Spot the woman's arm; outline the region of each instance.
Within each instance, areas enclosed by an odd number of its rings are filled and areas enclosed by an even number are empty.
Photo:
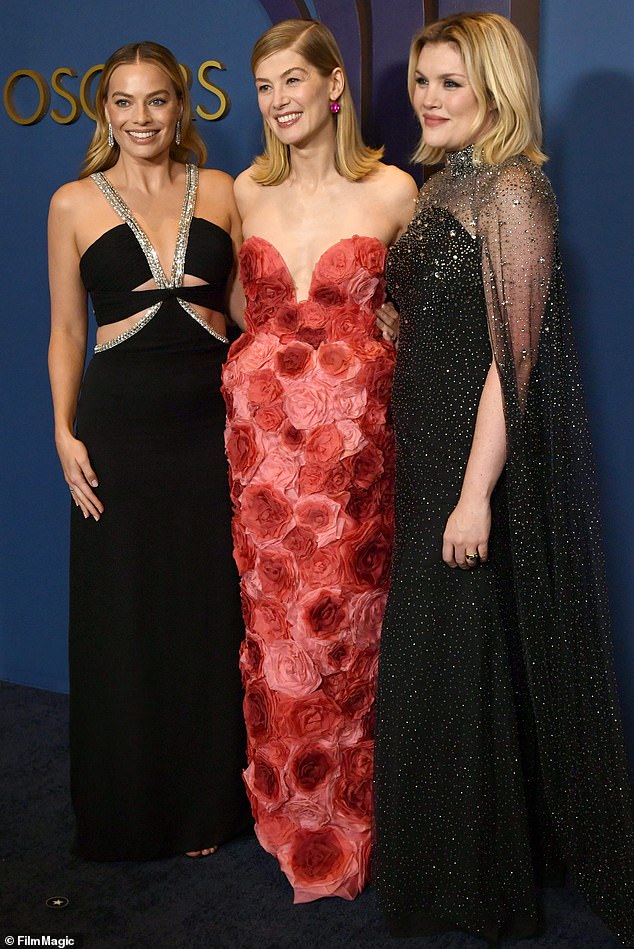
[[[91,465],[85,445],[73,435],[77,400],[84,367],[87,335],[87,317],[86,294],[79,275],[79,258],[73,226],[75,203],[67,185],[54,195],[50,206],[48,230],[49,260],[49,277],[51,304],[51,329],[48,360],[54,412],[56,445],[65,478],[75,501],[86,517],[92,516],[98,521],[105,508],[92,489],[98,486],[98,479]]]
[[[451,567],[467,568],[477,564],[477,560],[467,561],[466,554],[477,554],[483,563],[488,559],[488,543],[491,521],[490,497],[504,467],[506,456],[506,433],[501,386],[497,366],[492,362],[481,394],[472,444],[458,502],[447,522],[443,538],[442,559]]]

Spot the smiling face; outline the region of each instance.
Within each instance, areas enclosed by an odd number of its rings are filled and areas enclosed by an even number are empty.
[[[478,128],[474,128],[479,112],[478,101],[468,79],[463,59],[457,46],[453,43],[438,42],[425,44],[420,53],[416,67],[413,105],[422,127],[425,144],[432,148],[455,151],[477,142],[482,133],[489,127],[492,119],[492,109]]]
[[[324,76],[301,55],[291,48],[274,53],[257,64],[255,78],[259,107],[265,121],[279,140],[285,144],[298,146],[322,136],[334,136],[334,122],[329,103],[340,95],[343,89],[343,77],[340,69],[336,69],[328,76]]]
[[[182,106],[172,82],[165,72],[152,62],[141,62],[132,64],[121,64],[111,74],[105,105],[106,117],[112,125],[113,135],[123,154],[145,158],[154,158],[169,149],[174,140],[176,123],[182,113]]]

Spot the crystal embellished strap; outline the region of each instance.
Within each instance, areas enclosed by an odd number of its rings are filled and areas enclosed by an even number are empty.
[[[184,273],[185,259],[191,222],[195,206],[198,181],[198,167],[189,163],[186,167],[186,188],[180,218],[170,280],[165,275],[156,250],[121,196],[103,173],[99,172],[91,176],[113,209],[132,230],[140,245],[146,258],[157,287],[161,289],[181,286]]]

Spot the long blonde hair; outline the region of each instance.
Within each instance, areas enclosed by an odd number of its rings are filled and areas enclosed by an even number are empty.
[[[182,107],[180,146],[173,142],[170,148],[170,158],[183,164],[193,158],[198,166],[206,162],[207,152],[205,144],[193,126],[191,101],[185,77],[176,59],[169,49],[157,43],[145,41],[120,47],[109,58],[105,64],[97,86],[95,97],[96,127],[80,173],[80,179],[97,172],[106,170],[115,164],[119,156],[119,147],[116,141],[111,148],[108,144],[108,124],[105,107],[111,75],[119,65],[147,62],[158,66],[171,81]]]
[[[493,108],[493,121],[474,145],[474,160],[498,165],[509,157],[524,154],[540,167],[548,158],[542,150],[542,129],[539,108],[539,86],[536,68],[531,52],[521,34],[505,17],[490,13],[461,13],[437,21],[424,28],[414,37],[410,50],[408,73],[408,90],[412,103],[416,81],[416,68],[421,51],[426,44],[451,43],[458,48],[479,107],[473,128],[475,134]],[[412,159],[417,163],[436,164],[445,158],[445,149],[426,146],[423,133]]]
[[[332,119],[336,126],[335,141],[335,166],[338,173],[351,181],[357,181],[373,171],[383,155],[383,148],[373,149],[366,145],[362,139],[341,53],[333,34],[325,25],[315,20],[287,19],[273,26],[262,35],[255,45],[251,59],[251,65],[254,75],[259,64],[274,53],[293,48],[324,77],[330,76],[335,68],[341,69],[344,77],[344,89],[338,99],[340,110]],[[291,174],[290,148],[280,142],[266,122],[264,124],[265,151],[255,159],[251,174],[255,181],[263,185],[278,185]]]

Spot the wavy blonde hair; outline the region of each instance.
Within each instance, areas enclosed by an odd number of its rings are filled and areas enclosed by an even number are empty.
[[[203,165],[207,157],[207,150],[204,142],[193,126],[191,101],[185,76],[172,52],[158,43],[144,41],[122,46],[111,55],[105,64],[98,83],[95,96],[96,127],[79,176],[83,178],[99,171],[104,171],[113,166],[118,159],[120,150],[116,141],[111,148],[108,144],[108,124],[105,107],[111,76],[117,67],[125,64],[152,63],[162,70],[171,82],[182,105],[181,128],[181,142],[178,146],[174,141],[170,147],[170,158],[183,164],[193,158],[198,165]]]
[[[538,77],[532,54],[520,33],[505,17],[490,13],[463,13],[447,17],[424,28],[414,37],[410,50],[408,73],[408,87],[410,99],[413,103],[417,64],[422,49],[426,44],[451,43],[457,47],[464,63],[468,79],[478,103],[478,112],[472,131],[477,132],[493,108],[493,121],[475,144],[474,160],[498,165],[509,157],[524,154],[540,167],[548,158],[542,150],[542,130],[539,107],[540,99]],[[423,133],[412,160],[424,164],[437,164],[445,158],[445,149],[426,146]]]
[[[362,139],[341,53],[333,34],[325,25],[315,20],[287,19],[273,26],[264,33],[256,43],[251,58],[251,65],[254,75],[259,64],[268,57],[283,50],[292,49],[298,53],[324,77],[330,76],[335,68],[341,69],[344,77],[344,89],[338,99],[340,110],[332,119],[336,126],[335,145],[335,166],[338,173],[352,182],[360,180],[375,169],[383,154],[383,148],[374,149],[366,145]],[[254,180],[264,186],[281,184],[289,175],[291,169],[290,148],[281,142],[264,120],[265,151],[255,158],[251,173]]]

